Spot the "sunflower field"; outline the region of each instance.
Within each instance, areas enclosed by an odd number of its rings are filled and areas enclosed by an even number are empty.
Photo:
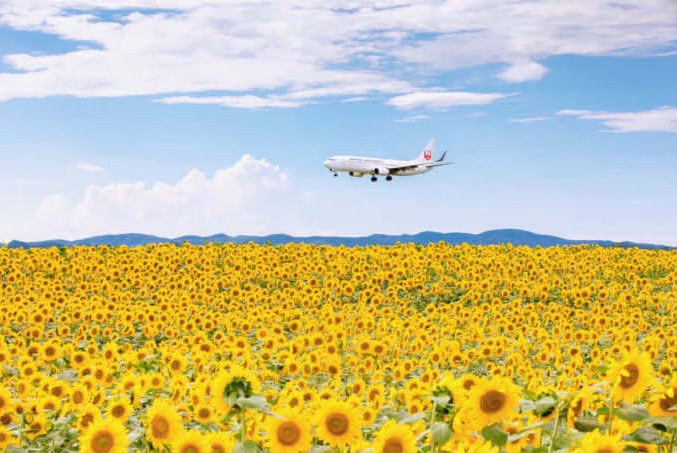
[[[275,246],[250,244],[111,246],[0,250],[0,450],[10,452],[284,452],[404,453],[419,452],[669,452],[677,450],[677,252],[634,248],[473,246],[445,244],[351,247],[292,244]]]

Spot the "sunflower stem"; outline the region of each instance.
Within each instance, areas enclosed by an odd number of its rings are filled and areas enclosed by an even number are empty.
[[[614,404],[613,393],[610,399],[609,412],[607,431],[609,433],[611,432],[614,415]]]
[[[555,442],[558,434],[560,421],[561,417],[560,410],[561,403],[558,402],[555,409],[557,415],[555,419],[553,430],[549,447],[548,448],[548,453],[552,453],[554,450]]]
[[[429,428],[432,428],[435,421],[436,402],[433,400],[431,415],[429,426]],[[433,433],[432,434],[432,430],[430,434],[431,449],[431,453],[435,453],[435,441]]]
[[[241,434],[241,441],[243,444],[246,440],[246,416],[245,411],[244,409],[240,409],[240,414]]]
[[[675,442],[677,439],[677,430],[676,430],[672,432],[672,433],[669,446],[667,451],[670,453],[672,453],[674,450]]]

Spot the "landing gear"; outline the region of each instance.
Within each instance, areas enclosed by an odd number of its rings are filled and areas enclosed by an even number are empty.
[[[376,176],[372,176],[371,179],[372,182],[376,182],[377,181],[377,177]]]
[[[392,179],[392,175],[387,175],[385,179],[387,180],[385,181],[391,181]]]
[[[334,177],[337,177],[339,175],[337,174],[339,173],[335,172],[333,173]]]

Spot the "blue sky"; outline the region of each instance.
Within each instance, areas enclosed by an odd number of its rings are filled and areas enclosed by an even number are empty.
[[[395,2],[329,1],[322,7],[308,0],[274,3],[194,0],[166,2],[169,11],[154,10],[152,0],[8,0],[0,4],[0,194],[3,203],[0,241],[85,237],[98,234],[140,232],[174,237],[185,234],[330,234],[413,233],[424,230],[478,232],[498,228],[520,228],[569,238],[627,240],[677,245],[677,8],[670,1],[553,1],[499,0]],[[335,153],[407,159],[416,157],[432,136],[454,164],[423,175],[373,183],[367,178],[335,177],[320,163]]]

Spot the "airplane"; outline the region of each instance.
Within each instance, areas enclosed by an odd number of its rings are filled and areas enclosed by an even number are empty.
[[[386,181],[391,181],[393,176],[410,176],[425,173],[438,166],[451,164],[454,162],[443,162],[446,155],[446,150],[439,159],[433,161],[432,158],[435,146],[435,138],[432,138],[420,154],[417,159],[407,160],[400,160],[376,158],[357,156],[349,156],[343,155],[330,157],[322,163],[324,166],[334,173],[334,177],[338,176],[338,172],[346,172],[351,176],[356,177],[360,177],[370,173],[372,182],[377,182],[377,176],[385,176]]]

